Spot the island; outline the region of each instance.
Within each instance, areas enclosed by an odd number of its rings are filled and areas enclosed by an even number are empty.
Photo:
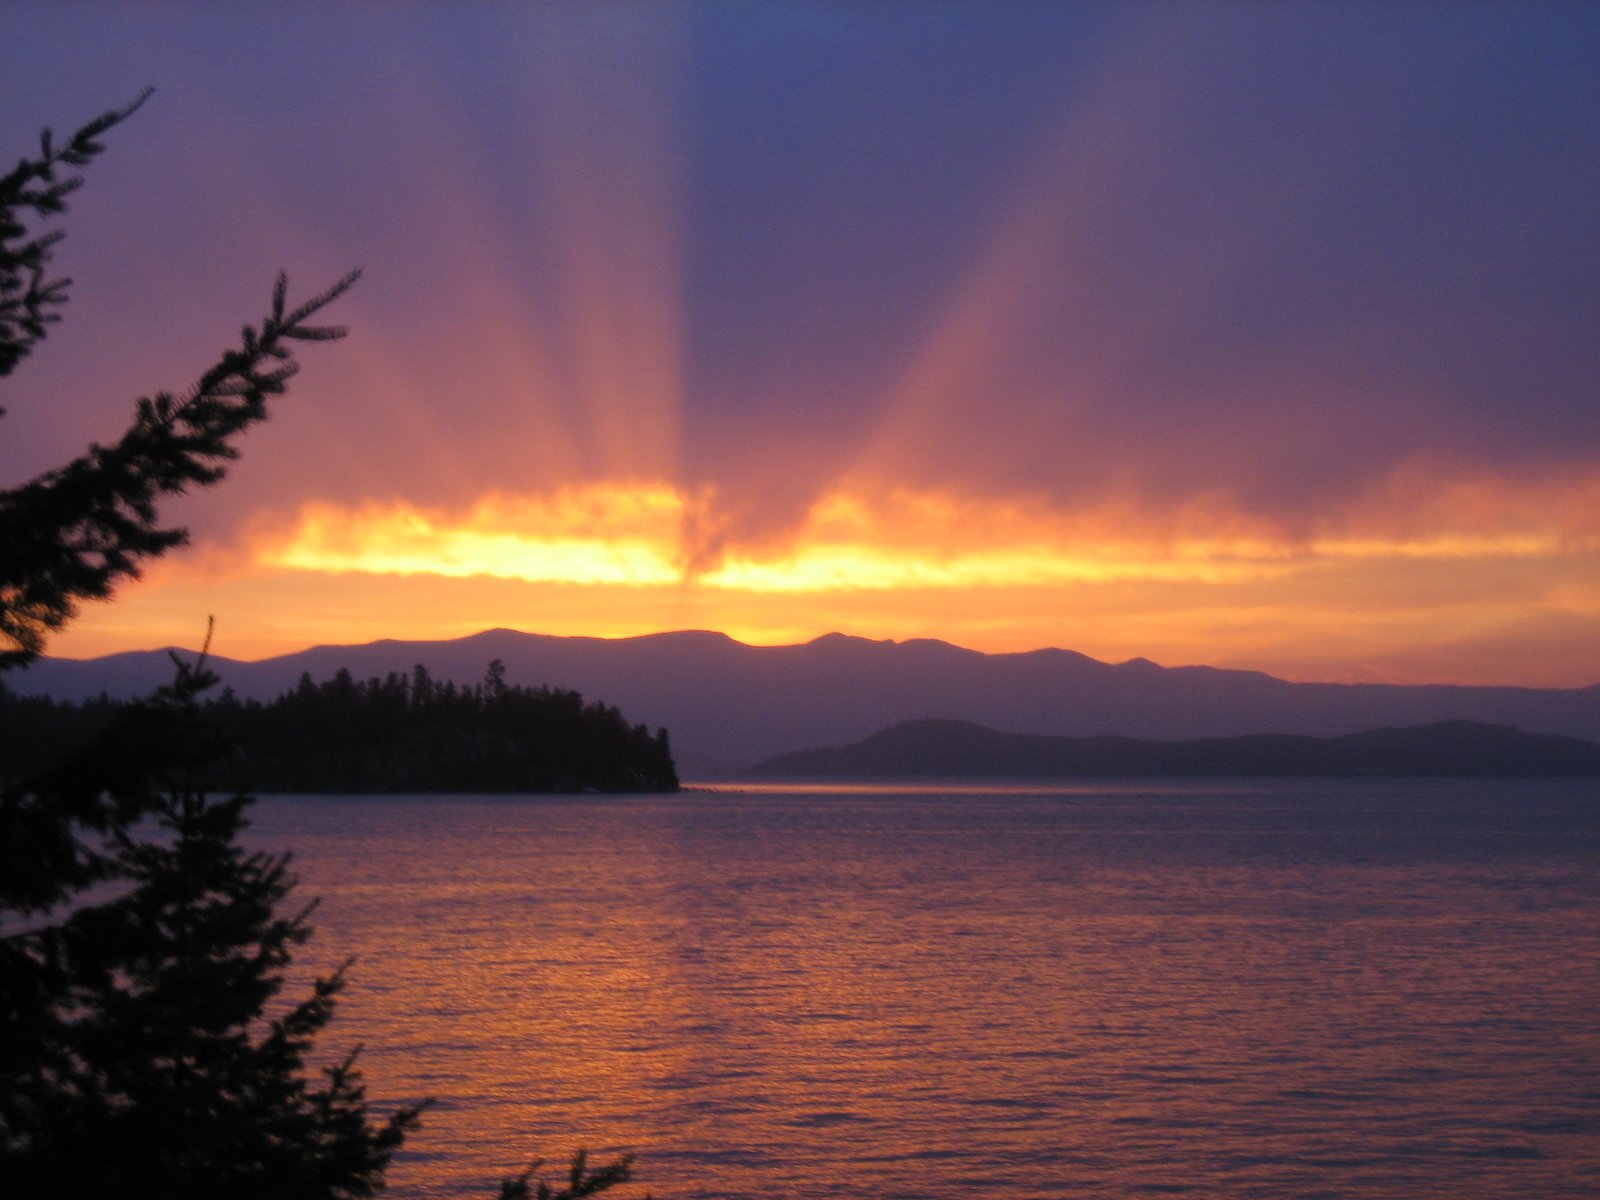
[[[926,719],[902,722],[855,743],[777,755],[748,768],[748,775],[771,778],[974,777],[1555,777],[1600,776],[1600,743],[1565,736],[1529,733],[1513,727],[1458,720],[1324,737],[1273,734],[1166,741],[1111,736],[1075,737],[1005,733],[966,721]]]

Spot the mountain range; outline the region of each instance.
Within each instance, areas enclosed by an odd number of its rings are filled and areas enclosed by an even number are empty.
[[[1386,728],[1328,738],[1274,734],[1172,741],[1109,737],[1066,737],[1001,733],[966,721],[921,720],[901,723],[854,744],[779,755],[749,769],[753,775],[783,778],[966,777],[1296,776],[1301,777],[1555,777],[1600,776],[1600,743],[1557,735],[1529,733],[1511,727],[1456,720],[1405,728]]]
[[[424,666],[437,681],[476,682],[497,658],[511,683],[569,688],[619,708],[629,721],[668,728],[680,772],[686,779],[734,771],[781,753],[847,744],[909,719],[956,719],[1018,734],[1179,740],[1270,733],[1331,737],[1379,728],[1464,720],[1583,738],[1600,735],[1600,684],[1574,689],[1441,685],[1294,683],[1257,672],[1195,666],[1163,667],[1141,658],[1111,665],[1065,649],[991,655],[933,640],[880,641],[830,634],[797,646],[749,646],[716,632],[688,631],[619,639],[547,636],[499,629],[449,641],[376,641],[362,645],[324,646],[254,662],[210,659],[224,683],[242,696],[268,700],[295,686],[303,672],[319,682],[343,667],[359,680]],[[45,658],[4,680],[14,692],[70,699],[141,696],[171,677],[166,651],[140,651],[84,660]]]

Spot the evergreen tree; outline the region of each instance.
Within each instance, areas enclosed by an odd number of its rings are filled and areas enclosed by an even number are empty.
[[[237,844],[250,798],[209,799],[201,782],[229,748],[196,700],[211,681],[203,657],[193,666],[175,659],[176,680],[146,703],[117,709],[105,731],[60,766],[27,783],[0,788],[0,1193],[7,1197],[293,1200],[373,1195],[419,1108],[373,1119],[351,1056],[308,1079],[307,1058],[344,982],[343,968],[314,982],[309,997],[288,1005],[278,999],[294,950],[309,937],[308,908],[287,919],[278,913],[292,886],[287,858],[246,852]],[[292,342],[337,340],[345,331],[308,322],[356,281],[356,272],[292,310],[280,274],[268,311],[183,394],[141,399],[127,431],[110,447],[95,446],[63,467],[0,493],[0,670],[29,662],[85,600],[104,599],[144,561],[184,542],[184,530],[160,525],[158,500],[221,479],[240,433],[260,419],[293,372]],[[46,275],[60,232],[29,229],[62,214],[103,134],[140,107],[148,92],[126,108],[102,115],[59,147],[45,131],[37,154],[0,179],[0,377],[8,376],[57,321],[70,282]],[[627,1157],[592,1171],[580,1152],[563,1189],[537,1183],[539,1200],[562,1200],[604,1191],[630,1175]],[[502,1200],[534,1196],[531,1171],[502,1185]]]
[[[7,796],[61,811],[108,796],[119,813],[141,813],[142,821],[109,820],[92,852],[98,878],[119,892],[113,900],[78,904],[63,919],[0,940],[0,1173],[12,1196],[192,1198],[359,1197],[378,1191],[389,1158],[418,1114],[414,1107],[372,1123],[352,1057],[326,1068],[318,1086],[305,1079],[305,1059],[343,984],[344,968],[315,981],[309,997],[268,1018],[295,949],[309,937],[308,909],[288,918],[278,913],[292,886],[287,857],[245,852],[237,843],[249,798],[210,801],[197,782],[227,746],[197,711],[197,695],[214,680],[202,667],[179,663],[175,682],[144,704],[130,707],[88,752],[36,781],[30,796]]]
[[[61,468],[0,493],[0,669],[28,661],[40,653],[48,635],[73,618],[81,601],[107,598],[116,584],[139,575],[140,563],[185,542],[186,530],[159,524],[158,500],[219,481],[238,452],[234,443],[247,428],[268,416],[268,398],[282,393],[297,368],[292,352],[294,342],[338,340],[346,333],[342,327],[310,324],[312,318],[354,284],[360,272],[352,272],[327,290],[292,309],[286,306],[287,278],[278,276],[268,314],[258,326],[244,326],[239,346],[224,352],[182,396],[164,392],[138,400],[130,427],[111,446],[96,445]],[[101,115],[59,147],[44,130],[37,158],[25,158],[0,181],[0,377],[8,376],[59,319],[71,280],[47,277],[52,252],[63,232],[31,229],[28,220],[46,221],[65,212],[66,198],[83,183],[75,173],[104,149],[98,137],[133,113],[149,97],[147,91],[128,107]]]

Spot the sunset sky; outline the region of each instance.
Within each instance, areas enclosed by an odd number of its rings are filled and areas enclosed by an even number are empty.
[[[876,638],[936,637],[990,652],[1063,646],[1101,658],[1250,667],[1297,679],[1590,685],[1600,669],[1600,4],[1357,3],[39,4],[0,4],[0,154],[14,157],[155,85],[156,96],[110,138],[73,205],[56,265],[77,280],[64,322],[2,389],[0,487],[118,435],[138,395],[183,387],[264,308],[279,268],[303,297],[360,265],[366,276],[334,313],[351,337],[305,351],[302,373],[225,483],[170,510],[195,540],[54,639],[49,652],[73,657],[199,641],[215,613],[219,654],[252,659],[323,643],[455,637],[491,627],[611,637],[701,627],[760,644],[802,641],[832,630]]]

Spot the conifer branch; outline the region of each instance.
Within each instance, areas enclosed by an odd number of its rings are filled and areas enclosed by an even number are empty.
[[[218,482],[238,453],[235,441],[250,426],[266,418],[270,398],[281,395],[298,368],[292,343],[336,340],[346,335],[343,326],[310,324],[311,319],[346,292],[361,275],[356,270],[287,312],[287,277],[280,272],[274,284],[268,313],[258,325],[244,326],[238,347],[223,352],[181,397],[165,392],[138,399],[129,428],[110,446],[96,445],[64,466],[0,494],[0,670],[27,662],[41,653],[47,637],[75,616],[82,601],[106,598],[120,581],[139,577],[141,563],[187,541],[187,530],[159,524],[157,501]],[[46,280],[45,272],[63,232],[57,229],[29,236],[29,218],[48,220],[66,212],[66,198],[82,184],[81,174],[61,177],[63,168],[83,168],[104,149],[99,137],[134,113],[152,94],[148,88],[127,106],[101,114],[58,146],[48,128],[41,133],[39,157],[25,158],[0,180],[0,377],[7,376],[45,335],[69,296],[70,279]]]
[[[140,563],[187,541],[186,529],[160,526],[157,501],[218,482],[239,452],[233,442],[250,426],[267,418],[269,398],[282,394],[297,367],[287,343],[297,340],[329,341],[345,336],[342,326],[308,326],[307,321],[346,292],[361,276],[354,270],[286,315],[282,314],[284,275],[275,284],[271,311],[258,326],[246,326],[239,348],[224,352],[181,398],[165,392],[138,400],[130,428],[111,446],[92,445],[84,456],[0,495],[0,669],[30,660],[41,652],[47,636],[74,618],[82,601],[106,598],[117,583],[140,576]]]
[[[70,278],[44,280],[53,249],[65,234],[60,229],[29,236],[28,218],[47,221],[67,212],[66,198],[83,184],[80,174],[58,179],[61,167],[84,168],[105,148],[98,137],[133,114],[148,100],[154,89],[146,88],[129,105],[105,113],[82,127],[58,149],[49,128],[42,130],[38,158],[24,158],[0,180],[0,377],[6,377],[61,318],[56,310],[69,299]]]

